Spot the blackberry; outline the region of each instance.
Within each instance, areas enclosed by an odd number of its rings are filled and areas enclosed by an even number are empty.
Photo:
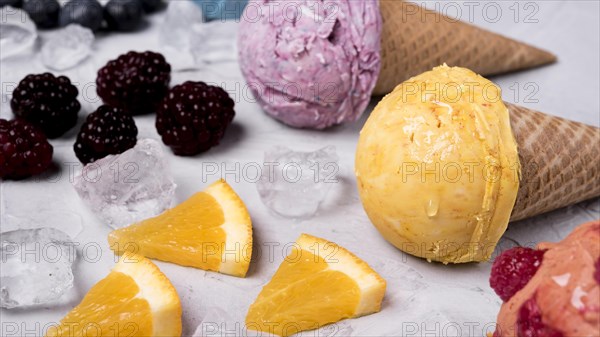
[[[106,104],[121,108],[126,112],[134,115],[147,113],[156,111],[161,101],[167,93],[169,89],[171,67],[161,54],[148,51],[141,53],[131,51],[109,62],[99,70],[96,82],[98,94]]]
[[[522,247],[516,247],[505,251],[495,259],[492,268],[490,278],[490,285],[503,301],[506,302],[516,293],[524,287],[536,273],[542,262],[545,251]]]
[[[141,0],[111,0],[105,5],[104,12],[104,17],[109,29],[117,31],[132,31],[139,27],[142,20],[143,11]]]
[[[66,26],[70,24],[78,24],[95,32],[100,29],[103,21],[103,9],[101,4],[95,0],[71,0],[61,9],[59,21],[61,26]]]
[[[45,135],[36,127],[24,120],[16,120],[8,121],[0,118],[0,179],[21,179],[44,172],[50,165],[52,160],[53,148],[49,143]]]
[[[47,28],[55,28],[58,24],[60,8],[60,5],[57,0],[24,0],[22,5],[22,9],[30,16],[32,21],[37,25],[37,27],[42,29]]]
[[[173,88],[165,98],[157,113],[156,125],[158,132],[162,137],[163,142],[170,147],[176,155],[189,156],[203,152],[218,144],[224,135],[226,129],[233,119],[235,114],[234,109],[234,102],[222,88],[208,85],[202,82],[192,82],[188,81]]]
[[[99,107],[96,111],[90,114],[81,128],[74,146],[74,150],[77,157],[83,164],[91,163],[108,155],[121,153],[133,147],[136,143],[138,131],[132,116],[117,108],[104,105]]]
[[[72,85],[70,81],[67,77],[63,76],[56,77],[49,73],[35,75],[29,75],[24,78],[13,91],[13,96],[11,100],[11,107],[16,117],[22,119],[26,120],[38,127],[45,133],[48,138],[55,138],[62,135],[76,124],[77,120],[77,116],[81,106],[77,99],[78,91],[76,87]]]

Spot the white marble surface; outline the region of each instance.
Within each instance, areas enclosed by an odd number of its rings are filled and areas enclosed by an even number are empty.
[[[244,279],[158,262],[158,266],[172,281],[182,299],[184,335],[192,335],[201,321],[222,323],[230,335],[247,335],[243,323],[247,308],[284,258],[283,248],[304,232],[331,240],[350,250],[366,261],[388,281],[388,290],[380,313],[358,319],[344,321],[319,332],[319,336],[348,335],[364,336],[439,335],[481,336],[492,329],[501,302],[488,285],[490,263],[449,266],[433,264],[405,255],[388,244],[371,225],[360,204],[353,174],[354,151],[359,131],[368,114],[359,121],[323,132],[290,129],[266,116],[243,89],[244,83],[235,61],[213,65],[200,71],[174,73],[172,85],[188,80],[200,80],[222,84],[235,96],[237,115],[222,144],[205,154],[191,158],[169,157],[177,186],[176,199],[180,202],[221,175],[203,176],[203,165],[215,163],[230,171],[221,171],[245,202],[253,218],[255,250],[263,253],[253,259],[248,276]],[[476,24],[552,51],[558,55],[559,62],[551,66],[492,79],[504,88],[504,98],[552,114],[595,125],[600,124],[598,93],[600,89],[599,50],[599,3],[595,1],[533,1],[537,23],[524,23],[527,12],[523,7],[516,23],[511,7],[517,2],[494,2],[504,10],[497,23],[484,20],[481,9],[489,2],[476,2],[473,20]],[[99,221],[81,202],[68,180],[78,162],[72,150],[76,129],[64,136],[52,142],[55,149],[54,161],[61,168],[54,172],[52,181],[46,178],[0,183],[0,230],[45,226],[55,227],[70,233],[83,249],[75,268],[75,287],[60,304],[25,310],[0,310],[1,336],[41,335],[46,324],[57,321],[79,301],[89,288],[108,273],[114,262],[106,240],[110,228]],[[236,163],[262,162],[264,151],[279,143],[300,150],[314,150],[326,145],[336,145],[340,159],[340,182],[334,186],[321,212],[310,220],[296,221],[275,216],[261,203],[254,183],[233,171]],[[81,88],[83,111],[80,121],[98,105],[93,85],[97,69],[110,59],[130,50],[159,50],[157,30],[163,15],[151,16],[148,28],[138,33],[99,36],[92,57],[76,69],[64,72]],[[600,217],[600,205],[597,199],[511,225],[501,244],[506,247],[517,243],[531,245],[543,240],[559,240],[578,224]],[[45,71],[37,54],[29,57],[1,61],[2,94],[25,74]],[[140,137],[158,138],[154,126],[154,115],[136,117]],[[209,333],[215,325],[209,324],[208,336],[226,336],[220,333]],[[462,19],[469,20],[466,7],[459,3],[463,11]],[[534,102],[523,101],[535,89]],[[2,117],[11,116],[3,102]],[[519,94],[518,100],[514,95],[516,87]],[[275,254],[268,254],[271,245]]]

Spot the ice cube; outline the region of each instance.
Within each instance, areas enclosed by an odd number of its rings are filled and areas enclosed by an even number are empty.
[[[238,24],[234,22],[228,22],[216,21],[208,23],[203,22],[203,15],[201,7],[197,6],[191,1],[170,1],[163,23],[159,29],[159,40],[162,51],[175,71],[203,68],[208,64],[235,60],[237,56],[236,47],[236,37]]]
[[[168,60],[174,70],[196,69],[195,61],[190,51],[191,45],[191,38],[195,25],[202,24],[203,18],[202,10],[191,1],[170,1],[163,22],[159,28],[159,43],[162,52]]]
[[[0,8],[0,59],[4,59],[14,55],[32,51],[37,37],[37,32],[35,24],[28,15],[27,13],[20,9],[17,9],[10,6],[7,6]]]
[[[193,26],[203,22],[203,17],[202,10],[191,1],[170,1],[163,22],[159,29],[159,39],[162,45],[172,46],[176,48],[185,49],[189,49],[190,46],[189,33]]]
[[[214,21],[198,25],[196,25],[194,30],[190,37],[190,51],[198,68],[201,68],[208,65],[221,62],[234,61],[237,59],[237,38],[238,24],[231,21],[224,22],[220,21]]]
[[[314,152],[297,152],[285,147],[279,146],[265,153],[265,160],[260,179],[257,184],[257,188],[263,203],[276,213],[285,217],[300,218],[306,218],[315,214],[331,187],[337,183],[338,157],[334,146],[328,146]]]
[[[71,267],[76,257],[75,245],[69,236],[63,232],[52,228],[38,228],[0,233],[0,307],[11,308],[40,305],[57,300],[68,290],[73,286],[73,275]]]
[[[80,173],[76,176],[73,184],[79,195],[98,216],[112,228],[120,228],[135,222],[158,215],[169,207],[173,198],[176,186],[170,174],[166,157],[161,145],[157,141],[150,139],[143,139],[138,141],[135,147],[121,154],[108,156],[85,166]]]
[[[54,32],[44,44],[41,50],[41,59],[43,64],[50,69],[59,70],[65,70],[73,67],[79,64],[91,54],[94,40],[94,33],[89,29],[76,24],[70,24],[64,28]]]

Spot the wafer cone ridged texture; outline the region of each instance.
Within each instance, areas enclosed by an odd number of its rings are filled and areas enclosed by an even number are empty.
[[[485,76],[510,72],[539,66],[555,62],[557,58],[551,53],[505,37],[426,9],[416,4],[399,0],[380,0],[381,14],[383,18],[382,47],[381,51],[382,65],[377,84],[373,92],[374,95],[385,95],[392,91],[397,84],[441,64],[465,67]]]
[[[600,196],[600,128],[548,115],[512,104],[506,103],[510,113],[511,124],[518,146],[519,159],[521,164],[521,179],[516,201],[511,216],[511,221],[520,220],[567,206],[592,198]]]

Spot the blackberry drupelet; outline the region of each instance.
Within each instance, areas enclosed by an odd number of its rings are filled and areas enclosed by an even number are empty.
[[[11,100],[11,107],[14,113],[17,118],[24,119],[38,127],[45,133],[48,138],[55,138],[62,135],[76,124],[77,120],[77,116],[81,106],[77,100],[78,90],[70,81],[67,77],[63,76],[56,77],[49,73],[35,75],[29,75],[24,78],[13,91],[13,96]]]
[[[231,123],[234,117],[234,102],[223,88],[208,85],[202,82],[193,82],[189,81],[174,87],[164,99],[157,113],[156,125],[158,132],[162,137],[163,142],[170,147],[176,155],[185,156],[191,156],[205,151],[218,144],[223,137],[226,129]]]
[[[23,120],[14,120],[8,121],[0,118],[0,179],[21,179],[44,172],[50,165],[52,160],[53,148],[49,143],[44,133],[33,125]]]
[[[106,104],[123,109],[127,113],[135,115],[148,113],[156,111],[161,101],[169,90],[170,75],[171,67],[161,54],[148,51],[141,53],[131,51],[109,62],[99,70],[96,82],[98,94]]]
[[[121,153],[131,148],[136,144],[138,131],[133,118],[122,110],[117,108],[104,105],[99,107],[96,111],[90,114],[81,128],[74,146],[74,150],[77,157],[83,164],[91,163],[108,155]]]

